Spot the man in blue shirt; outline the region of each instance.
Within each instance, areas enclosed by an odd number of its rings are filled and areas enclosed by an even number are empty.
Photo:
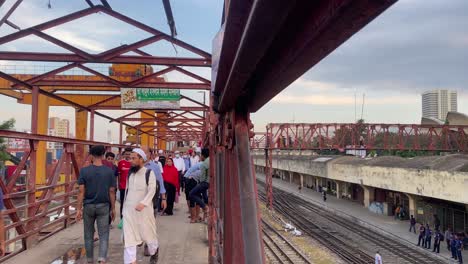
[[[144,166],[148,169],[151,169],[154,173],[156,177],[156,179],[159,184],[159,190],[161,202],[161,206],[162,210],[166,209],[167,204],[166,199],[166,190],[164,186],[164,181],[162,175],[161,167],[155,162],[150,158],[151,159],[148,159]],[[141,149],[144,151],[147,156],[147,157],[151,157],[153,155],[148,147],[142,147]],[[154,204],[153,203],[153,207],[155,216],[157,215],[158,202]]]
[[[1,189],[0,190],[0,257],[3,257],[5,254],[5,234],[3,216],[3,210],[5,209],[4,204],[3,197],[3,193]]]
[[[186,185],[185,192],[188,208],[189,206],[190,213],[191,223],[196,223],[198,220],[199,213],[200,209],[199,205],[196,205],[194,200],[190,198],[190,193],[196,186],[197,185],[200,178],[200,172],[201,174],[200,167],[201,163],[198,163],[190,167],[184,175]]]

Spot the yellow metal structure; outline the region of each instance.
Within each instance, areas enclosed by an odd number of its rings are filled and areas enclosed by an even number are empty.
[[[153,73],[153,68],[147,65],[115,64],[110,67],[108,76],[118,81],[128,82]],[[40,94],[39,99],[38,130],[38,134],[48,135],[48,118],[50,106],[69,106],[58,100],[50,98]],[[14,83],[0,77],[0,94],[8,96],[17,99],[20,104],[32,104],[32,95],[29,93],[22,93],[18,91],[12,90]],[[41,185],[45,184],[47,179],[46,170],[46,142],[41,142],[38,147],[37,158],[36,184]],[[62,95],[59,96],[67,99],[84,106],[91,106],[109,98],[109,95],[72,94]],[[75,110],[75,134],[76,138],[86,140],[88,137],[88,112],[79,110]],[[49,91],[61,90],[92,91],[120,91],[120,87],[70,87],[48,86],[40,86],[41,89]],[[57,75],[50,77],[44,79],[51,80],[65,81],[69,80],[78,81],[102,81],[103,77],[87,75]],[[155,142],[154,137],[144,134],[141,138],[141,145],[154,147]],[[85,146],[77,146],[76,151],[79,164],[81,164],[86,156],[86,151]],[[117,97],[98,105],[103,107],[110,106],[120,106],[121,98]],[[36,75],[20,74],[15,74],[11,76],[24,81],[36,77]],[[166,145],[166,141],[158,141],[158,148],[165,149]],[[153,114],[152,116],[142,113],[141,118],[154,117],[155,111],[146,111]],[[165,82],[164,78],[159,77],[155,77],[151,80],[158,82]],[[129,136],[127,139],[137,139],[136,135],[131,133],[126,129]],[[158,116],[168,116],[164,113],[158,113]],[[18,87],[14,89],[20,90],[24,87]],[[164,129],[159,131],[166,131]]]

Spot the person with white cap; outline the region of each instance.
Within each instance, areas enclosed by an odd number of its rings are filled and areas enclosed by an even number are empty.
[[[132,168],[129,173],[125,198],[123,213],[124,252],[124,264],[137,263],[137,246],[145,242],[148,247],[150,258],[150,264],[156,264],[158,259],[159,247],[155,217],[154,218],[153,199],[156,192],[156,177],[153,171],[144,167],[148,157],[142,149],[137,148],[132,150],[131,158]],[[148,173],[148,182],[146,179]]]
[[[166,157],[164,156],[164,152],[163,150],[159,150],[158,152],[159,158],[158,156],[158,160],[162,165],[162,167],[164,167],[166,162]]]
[[[184,159],[181,156],[179,151],[175,151],[175,158],[173,158],[174,165],[176,168],[178,172],[179,176],[179,182],[182,193],[184,190],[184,184],[183,173],[186,171]]]

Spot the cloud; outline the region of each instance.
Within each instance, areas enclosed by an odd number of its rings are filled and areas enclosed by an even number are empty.
[[[334,90],[338,88],[337,84],[331,83],[316,81],[314,81],[303,78],[299,78],[291,84],[290,87],[301,88],[306,89],[310,91],[325,91]]]
[[[281,94],[272,99],[273,103],[284,104],[302,104],[313,105],[332,106],[355,105],[355,96],[343,96],[328,94],[330,95],[281,95]],[[412,97],[392,96],[388,96],[380,98],[365,98],[365,105],[398,105],[419,104],[419,98]],[[360,97],[356,100],[359,105],[362,103],[362,98]]]
[[[97,53],[107,50],[103,44],[99,41],[84,37],[71,31],[65,30],[59,28],[55,28],[50,30],[51,33],[56,36],[59,36],[60,40],[77,47],[81,49],[83,49],[91,51]]]
[[[336,83],[339,87],[374,86],[373,90],[399,90],[408,94],[413,90],[436,89],[442,87],[457,89],[467,89],[468,77],[465,70],[468,66],[467,30],[464,26],[468,20],[468,1],[460,0],[453,0],[448,4],[436,0],[399,1],[308,72],[302,77],[320,82],[329,82]],[[381,85],[395,81],[402,85],[393,86]]]

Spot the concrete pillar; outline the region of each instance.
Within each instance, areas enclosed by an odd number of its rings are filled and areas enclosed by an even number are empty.
[[[417,203],[416,205],[417,200],[417,196],[410,194],[405,193],[409,200],[409,214],[414,216],[416,219],[417,215]]]
[[[372,187],[362,185],[364,192],[364,205],[367,209],[369,207],[372,202],[373,202],[375,198],[374,197],[375,192],[373,191],[376,190]]]
[[[315,177],[315,185],[316,191],[319,191],[320,179],[319,177]]]
[[[342,194],[343,190],[343,183],[338,181],[335,181],[336,185],[336,197],[337,199],[341,199]]]
[[[304,187],[304,179],[302,174],[300,174],[300,186],[303,187]]]

